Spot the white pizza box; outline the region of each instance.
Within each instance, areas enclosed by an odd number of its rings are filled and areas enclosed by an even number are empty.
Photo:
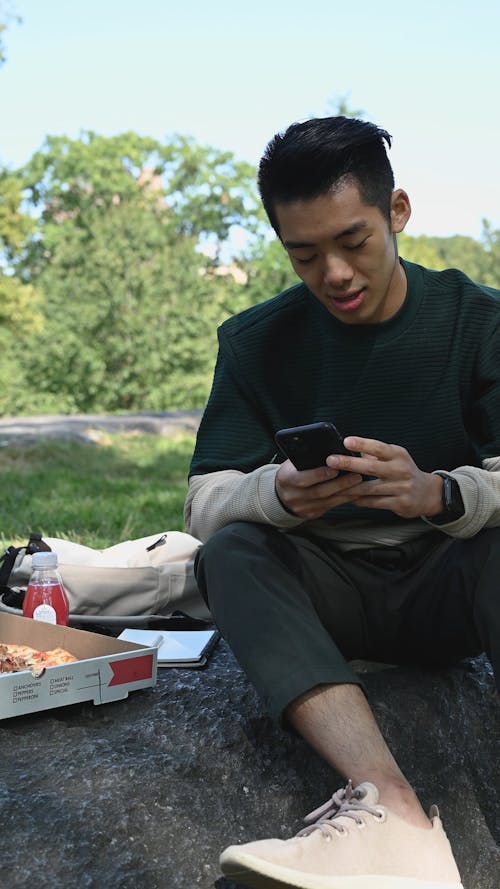
[[[0,674],[0,719],[87,701],[98,704],[125,699],[130,691],[155,686],[157,679],[157,648],[124,641],[100,634],[57,625],[22,617],[0,613],[0,643],[23,644],[43,651],[59,647],[64,648],[77,657],[78,661],[64,665],[46,668],[40,677],[35,678],[30,670],[14,673]]]

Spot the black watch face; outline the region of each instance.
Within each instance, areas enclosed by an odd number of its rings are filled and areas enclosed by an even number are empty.
[[[433,517],[431,521],[437,524],[447,524],[455,521],[462,516],[466,512],[464,506],[458,483],[455,479],[445,474],[438,473],[443,479],[443,509],[441,513]]]
[[[444,490],[445,492],[445,512],[450,515],[450,520],[454,520],[457,519],[463,515],[465,511],[463,502],[458,483],[456,480],[448,476],[445,480]]]

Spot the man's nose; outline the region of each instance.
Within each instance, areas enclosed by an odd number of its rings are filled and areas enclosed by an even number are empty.
[[[336,287],[344,286],[352,281],[353,275],[353,270],[350,264],[343,258],[337,255],[328,255],[325,260],[324,275],[324,280],[326,285]]]

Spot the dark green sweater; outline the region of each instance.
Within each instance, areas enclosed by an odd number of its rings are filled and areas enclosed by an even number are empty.
[[[380,324],[347,325],[334,318],[302,283],[227,320],[218,331],[220,347],[212,391],[200,426],[190,476],[231,468],[247,472],[272,461],[276,451],[273,435],[278,428],[331,419],[344,435],[355,434],[405,446],[421,470],[450,469],[464,465],[481,466],[483,459],[500,455],[500,292],[473,283],[458,270],[432,271],[404,261],[409,288],[404,304],[395,316]],[[373,511],[347,505],[341,508],[343,516],[373,517]]]

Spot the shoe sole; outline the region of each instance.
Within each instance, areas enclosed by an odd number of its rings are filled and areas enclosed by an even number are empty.
[[[252,889],[287,889],[292,886],[296,889],[463,889],[462,883],[438,882],[404,877],[379,875],[339,876],[302,873],[268,862],[238,852],[237,857],[229,849],[222,854],[220,862],[223,874],[230,879]]]

